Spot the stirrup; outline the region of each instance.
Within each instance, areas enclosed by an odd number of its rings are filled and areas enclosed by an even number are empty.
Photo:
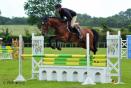
[[[79,37],[79,41],[82,41],[82,38],[84,37],[80,36]]]
[[[81,34],[79,37],[79,39],[82,39],[83,38]]]

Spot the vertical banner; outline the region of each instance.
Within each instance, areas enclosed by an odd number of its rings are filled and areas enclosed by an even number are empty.
[[[43,55],[44,49],[43,50],[44,46],[44,40],[43,36],[34,36],[34,34],[32,34],[32,55]]]
[[[131,35],[127,35],[127,55],[128,59],[131,59]]]

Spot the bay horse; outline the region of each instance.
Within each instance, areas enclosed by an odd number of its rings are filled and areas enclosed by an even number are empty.
[[[49,47],[54,48],[52,49],[58,48],[56,49],[61,50],[60,45],[59,47],[58,41],[65,42],[65,43],[68,42],[76,43],[80,45],[81,47],[86,49],[86,34],[89,33],[90,50],[95,54],[96,54],[97,50],[97,44],[99,35],[98,34],[95,30],[87,28],[84,28],[80,30],[82,37],[81,42],[80,40],[76,33],[74,33],[69,31],[67,22],[65,22],[61,19],[56,17],[46,17],[42,19],[41,30],[43,35],[46,36],[48,32],[49,27],[53,28],[51,29],[54,30],[55,34],[55,36],[53,36],[49,37]],[[52,46],[51,42],[53,41],[51,40],[55,40],[56,42],[56,46]]]

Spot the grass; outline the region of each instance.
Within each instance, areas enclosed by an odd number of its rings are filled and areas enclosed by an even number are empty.
[[[39,32],[39,28],[38,30],[37,26],[27,25],[0,25],[0,32],[2,32],[4,28],[4,32],[8,27],[9,31],[10,33],[11,31],[12,35],[18,36],[20,34],[25,35],[25,30],[27,30],[31,33],[29,34],[34,33],[35,33]]]
[[[112,84],[102,84],[98,83],[97,85],[88,85],[82,86],[81,83],[75,82],[58,82],[54,81],[50,82],[44,81],[40,81],[36,79],[37,80],[28,80],[27,82],[21,83],[14,83],[13,81],[16,77],[18,74],[18,60],[0,60],[0,88],[131,88],[131,78],[130,73],[131,75],[131,70],[130,66],[131,64],[131,60],[127,59],[122,59],[122,81],[126,84],[121,84],[117,85],[110,83]],[[45,51],[45,53],[64,53],[69,54],[67,53],[76,54],[85,54],[85,50],[84,49],[74,48],[63,48],[62,51],[53,50],[49,48],[46,48]],[[23,74],[26,79],[29,79],[31,76],[31,59],[24,58],[23,63]],[[106,53],[106,49],[99,49],[98,53],[100,54],[104,54]],[[25,48],[25,52],[23,53],[31,53],[31,48]]]
[[[131,60],[127,59],[122,59],[122,81],[126,84],[113,85],[115,84],[102,84],[98,83],[97,85],[93,86],[90,85],[82,86],[81,83],[75,82],[59,82],[53,81],[51,82],[35,80],[28,80],[27,82],[21,83],[14,83],[13,80],[17,77],[18,73],[18,60],[0,60],[0,88],[131,88],[131,78],[130,73],[131,75],[131,70],[130,66],[131,64]],[[29,30],[30,33],[35,32],[35,33],[39,31],[36,26],[22,25],[0,25],[0,32],[1,32],[3,28],[5,30],[7,27],[11,33],[12,31],[12,35],[14,35],[18,36],[20,34],[25,35],[25,30]],[[44,53],[55,54],[74,54],[85,54],[86,50],[77,48],[63,48],[62,51],[55,50],[49,49],[51,48],[46,48]],[[31,78],[31,58],[27,57],[29,58],[24,58],[23,63],[23,74],[26,80]],[[98,54],[106,54],[106,49],[102,48],[104,49],[99,49]],[[25,48],[24,54],[25,53],[31,54],[31,48]]]

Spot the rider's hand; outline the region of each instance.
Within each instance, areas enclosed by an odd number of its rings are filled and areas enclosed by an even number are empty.
[[[64,22],[68,22],[68,20],[66,19],[63,20]]]

